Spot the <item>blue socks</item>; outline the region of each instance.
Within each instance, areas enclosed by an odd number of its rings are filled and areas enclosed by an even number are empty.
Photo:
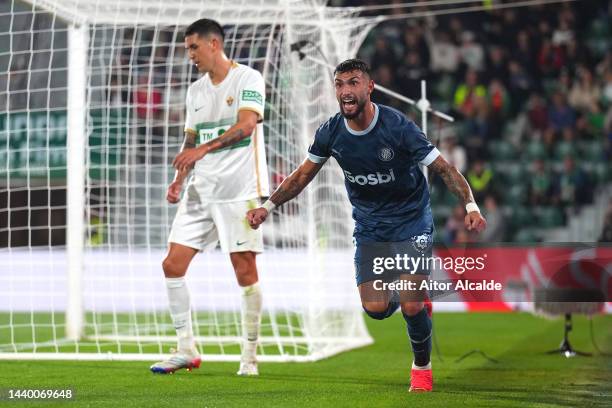
[[[430,363],[430,358],[432,347],[432,342],[431,338],[432,332],[432,323],[425,308],[424,308],[414,316],[408,316],[404,313],[403,316],[407,324],[408,333],[411,343],[414,356],[414,365],[421,367],[425,366]]]
[[[407,324],[407,329],[414,356],[414,365],[421,367],[427,366],[430,362],[430,358],[432,347],[432,322],[424,306],[418,313],[413,316],[402,314]],[[378,320],[382,320],[389,317],[400,307],[399,298],[394,296],[389,302],[387,309],[381,312],[368,311],[364,306],[364,311],[372,318]]]

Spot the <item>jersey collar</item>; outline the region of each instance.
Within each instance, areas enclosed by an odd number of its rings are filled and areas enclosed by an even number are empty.
[[[350,133],[357,136],[364,135],[370,132],[375,126],[377,122],[379,114],[379,109],[377,105],[378,104],[373,103],[375,109],[375,113],[373,118],[371,122],[367,128],[363,130],[359,131],[351,129],[346,118],[343,119],[346,130]]]
[[[238,62],[237,64],[234,60],[230,60],[231,62],[230,68],[226,76],[221,82],[217,84],[213,84],[211,80],[210,81],[210,76],[207,74],[209,78],[210,83],[213,88],[216,89],[220,88],[223,84],[225,84],[228,79],[232,73],[233,73],[234,69],[238,67]]]

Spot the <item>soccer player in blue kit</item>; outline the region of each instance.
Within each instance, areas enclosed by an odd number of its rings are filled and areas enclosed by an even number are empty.
[[[424,307],[425,291],[405,291],[381,290],[379,279],[386,279],[373,270],[374,255],[386,254],[392,257],[399,252],[408,252],[410,256],[431,255],[434,229],[427,182],[419,166],[424,165],[440,176],[448,187],[460,200],[466,208],[465,225],[468,230],[482,231],[487,223],[480,213],[468,183],[459,171],[444,159],[414,122],[395,109],[371,102],[370,98],[374,85],[368,65],[359,59],[349,59],[339,64],[334,71],[335,89],[340,111],[320,126],[309,149],[307,158],[276,190],[262,206],[247,212],[247,219],[252,228],[258,228],[272,210],[298,195],[315,176],[330,156],[334,157],[344,172],[346,189],[353,208],[356,277],[363,308],[370,317],[381,320],[390,316],[400,307],[406,323],[414,355],[410,383],[410,392],[427,392],[432,390],[433,382],[430,358],[431,350],[431,320]],[[425,267],[408,273],[395,270],[391,280],[403,279],[412,280],[426,278],[430,271]]]

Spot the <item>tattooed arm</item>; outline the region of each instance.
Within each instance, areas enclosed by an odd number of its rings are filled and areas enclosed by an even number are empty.
[[[457,169],[457,168],[449,163],[440,155],[427,167],[440,176],[450,191],[458,197],[463,206],[464,206],[471,202],[475,203],[471,189],[468,183],[462,174]]]
[[[175,203],[179,201],[182,188],[185,178],[187,177],[193,166],[188,167],[183,169],[176,169],[175,176],[173,181],[168,188],[167,193],[167,201],[171,203]],[[190,133],[185,133],[185,136],[181,151],[182,152],[195,148],[195,134],[188,132]]]
[[[306,158],[302,164],[285,179],[273,193],[269,199],[275,206],[279,206],[292,199],[298,195],[313,179],[325,163],[315,163]]]
[[[185,133],[185,136],[183,144],[181,148],[181,153],[189,149],[194,149],[196,146],[195,142],[196,138],[196,135],[192,133]],[[189,167],[189,168],[176,171],[174,181],[178,181],[182,183],[189,173],[194,166]]]
[[[302,164],[285,179],[271,195],[267,203],[262,207],[251,210],[247,213],[247,219],[250,225],[253,229],[257,229],[261,223],[263,223],[267,217],[269,212],[268,208],[279,206],[292,199],[298,195],[312,180],[323,166],[325,162],[319,163],[315,163],[306,158]]]
[[[475,230],[479,232],[486,228],[486,221],[480,213],[474,199],[470,186],[462,174],[454,166],[448,163],[440,154],[428,167],[442,178],[448,189],[457,196],[464,207],[470,204],[470,209],[466,208],[467,214],[465,218],[465,225],[468,230]]]
[[[259,115],[253,111],[247,110],[240,110],[238,116],[238,120],[236,124],[231,127],[222,135],[212,140],[193,149],[188,150],[184,150],[174,159],[173,166],[180,171],[191,168],[195,163],[209,153],[237,143],[251,135],[257,126]]]

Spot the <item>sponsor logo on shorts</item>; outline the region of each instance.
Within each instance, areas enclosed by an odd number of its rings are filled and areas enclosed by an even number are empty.
[[[246,241],[241,241],[243,242],[237,241],[236,240],[236,245],[239,246],[243,245],[244,244],[248,242]]]

